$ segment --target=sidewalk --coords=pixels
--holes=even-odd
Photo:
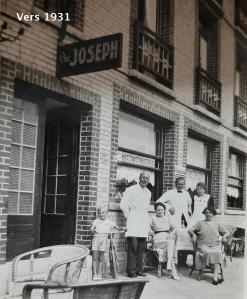
[[[244,285],[244,257],[233,257],[233,261],[231,263],[228,257],[227,262],[227,267],[223,267],[225,281],[220,285],[211,285],[212,274],[204,274],[201,281],[198,281],[198,272],[194,271],[191,278],[189,276],[190,268],[178,268],[179,276],[181,277],[181,281],[176,281],[169,278],[168,274],[165,273],[161,278],[156,278],[156,270],[147,270],[148,276],[151,280],[145,287],[144,291],[140,299],[151,299],[149,298],[162,299],[166,298],[169,299],[217,299],[221,298],[228,299],[243,299],[244,297],[243,291]]]

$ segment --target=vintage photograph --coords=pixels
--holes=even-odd
[[[87,299],[150,299],[215,299],[244,299],[247,294],[247,268],[245,243],[247,187],[247,0],[0,0],[0,298]]]

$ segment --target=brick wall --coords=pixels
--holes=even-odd
[[[5,260],[7,224],[6,218],[7,210],[6,208],[8,196],[9,164],[10,160],[11,127],[12,103],[14,88],[14,79],[17,78],[36,85],[83,101],[92,105],[92,109],[83,113],[81,117],[81,126],[80,155],[78,179],[78,199],[77,212],[78,216],[76,226],[76,242],[80,244],[90,245],[90,237],[88,232],[88,228],[95,216],[97,196],[98,167],[99,151],[99,127],[101,108],[101,102],[100,97],[96,94],[74,85],[56,78],[50,75],[1,57],[1,68],[2,72],[1,79],[0,101],[1,105],[0,146],[0,169],[1,173],[0,180],[0,221],[1,225],[0,236],[0,263]]]
[[[1,118],[0,127],[0,263],[5,262],[6,251],[7,229],[7,204],[8,194],[9,172],[10,153],[11,139],[11,121],[12,109],[13,87],[13,80],[14,68],[15,64],[13,62],[5,60],[4,58],[0,57],[0,69],[3,71],[0,74],[0,120]]]

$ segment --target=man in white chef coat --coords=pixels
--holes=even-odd
[[[143,272],[143,257],[146,247],[146,238],[148,237],[149,227],[150,222],[148,213],[151,197],[151,193],[146,187],[150,179],[150,175],[144,171],[140,173],[139,180],[139,184],[127,188],[120,203],[120,207],[124,214],[127,219],[126,229],[127,229],[125,236],[127,237],[127,273],[129,277],[146,276]]]
[[[182,220],[185,220],[187,224],[189,224],[189,220],[191,216],[191,202],[192,202],[191,198],[189,194],[186,190],[184,190],[185,185],[185,181],[184,177],[178,177],[175,181],[175,188],[166,192],[159,198],[157,202],[161,202],[167,204],[170,208],[171,214],[171,218],[174,226],[178,229],[180,229],[182,225]]]

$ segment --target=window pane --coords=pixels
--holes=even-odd
[[[15,143],[21,143],[21,134],[22,124],[21,122],[13,121],[12,124],[12,141]]]
[[[29,168],[34,169],[35,148],[31,148],[23,146],[22,151],[22,167],[25,168]]]
[[[37,125],[38,117],[38,108],[36,104],[31,102],[25,101],[24,102],[24,122],[27,122],[32,124]]]
[[[13,108],[13,119],[22,121],[23,109],[23,100],[22,100],[15,98],[14,97]]]
[[[186,169],[186,189],[191,189],[192,191],[195,190],[196,186],[196,185],[198,182],[202,182],[206,183],[206,174],[204,172],[190,169]]]
[[[207,70],[207,56],[208,46],[206,38],[205,40],[201,35],[200,40],[200,57],[201,67],[205,70]]]
[[[233,176],[238,178],[242,178],[243,174],[242,172],[243,166],[243,158],[238,155],[231,153],[230,155],[229,168],[228,172],[230,176]]]
[[[20,162],[20,152],[21,146],[17,145],[13,145],[12,143],[11,150],[11,162],[10,160],[11,166],[19,167],[20,165],[19,166]]]
[[[240,73],[241,72],[237,71],[235,73],[235,94],[236,96],[240,96]]]
[[[19,171],[20,171],[19,169],[11,168],[10,169],[10,175],[9,186],[10,190],[18,190],[19,176]]]
[[[18,204],[18,193],[16,192],[9,192],[8,205],[8,214],[17,214],[18,210],[17,212]]]
[[[122,147],[148,154],[155,155],[156,153],[155,149],[156,147],[156,135],[154,129],[154,124],[151,123],[133,116],[126,113],[120,112],[119,135],[119,147]]]
[[[24,123],[23,140],[23,144],[33,146],[35,146],[36,142],[36,127],[31,125],[25,124]]]
[[[67,210],[66,203],[68,199],[66,198],[68,197],[62,196],[57,196],[56,199],[56,213],[60,213],[65,214]]]
[[[25,191],[33,191],[33,185],[34,175],[34,171],[27,170],[23,170],[22,168],[21,173],[21,181],[20,190]]]
[[[43,212],[48,213],[55,213],[55,196],[46,196],[45,199],[45,211]]]
[[[207,157],[208,153],[207,146],[204,142],[194,139],[190,138],[188,138],[187,157],[187,164],[195,166],[202,168],[207,168]]]
[[[153,31],[156,32],[156,20],[157,4],[157,0],[146,0],[143,2],[146,2],[146,10],[145,8],[146,15],[146,19],[144,16],[144,18],[146,22],[146,26]]]
[[[242,193],[242,189],[232,186],[228,186],[227,189],[227,206],[231,208],[243,208],[243,202]]]
[[[20,193],[20,205],[19,212],[22,214],[31,214],[32,212],[33,195],[34,194],[28,193]]]

